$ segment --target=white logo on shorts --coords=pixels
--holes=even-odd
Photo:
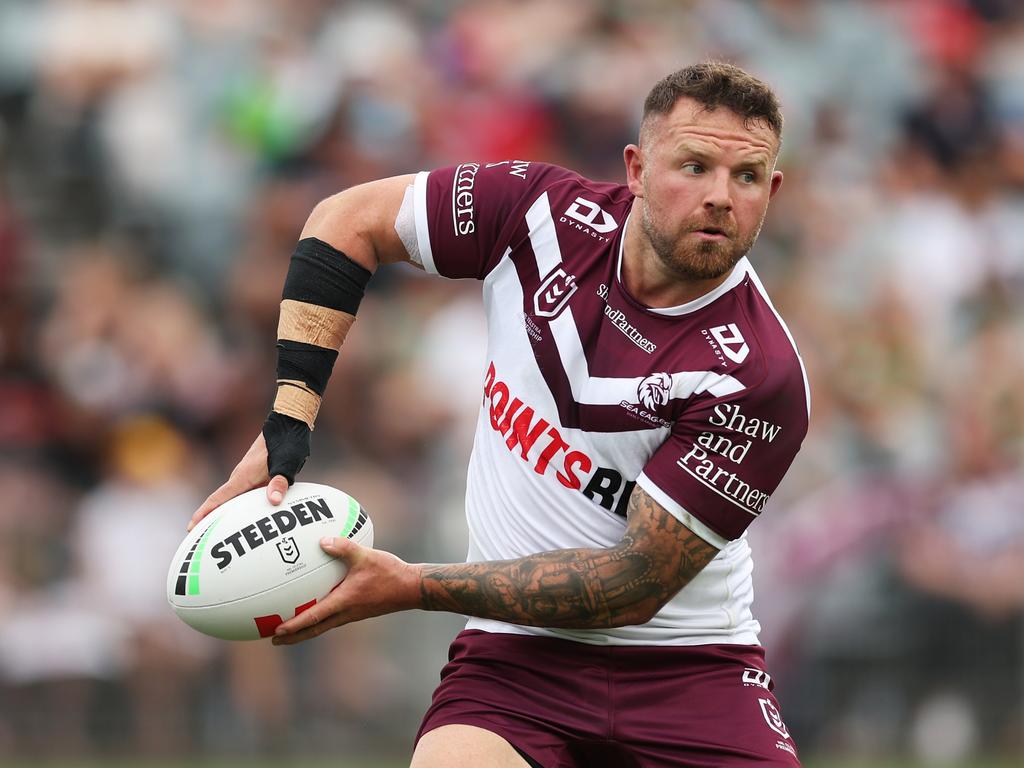
[[[782,719],[779,711],[768,698],[760,698],[759,701],[762,713],[766,722],[771,729],[785,738],[790,738],[790,735]]]
[[[744,668],[742,676],[742,681],[744,685],[755,685],[769,690],[771,680],[770,676],[767,672],[754,668]]]
[[[788,743],[780,740],[776,742],[776,748],[787,752],[796,757],[796,751],[794,747]]]

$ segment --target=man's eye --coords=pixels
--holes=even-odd
[[[683,165],[682,169],[687,172],[696,175],[701,173],[704,171],[704,167],[698,163],[694,162],[690,162]]]
[[[757,178],[756,174],[750,171],[740,172],[739,178],[745,183],[751,184],[756,182]]]

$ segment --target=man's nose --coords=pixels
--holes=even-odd
[[[730,179],[728,169],[717,169],[712,173],[707,174],[708,181],[703,204],[706,210],[718,212],[730,212],[732,208],[732,203],[729,183]]]

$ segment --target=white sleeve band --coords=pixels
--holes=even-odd
[[[714,546],[720,550],[725,548],[729,540],[715,532],[672,499],[649,478],[642,472],[635,482],[658,503],[690,530],[708,543]]]
[[[427,191],[429,172],[421,171],[415,176],[413,198],[414,204],[416,236],[421,264],[428,273],[439,274],[433,257],[428,222],[427,197]]]
[[[394,224],[395,230],[398,235],[408,254],[411,262],[418,265],[423,266],[419,248],[416,228],[414,198],[414,184],[406,187],[402,203]]]

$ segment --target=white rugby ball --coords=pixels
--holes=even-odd
[[[282,503],[275,508],[267,501],[265,488],[258,488],[231,499],[213,511],[186,536],[171,562],[167,582],[167,599],[178,616],[190,626],[207,635],[227,640],[253,640],[273,635],[275,627],[324,598],[345,577],[347,565],[323,552],[319,543],[322,536],[348,538],[363,546],[373,547],[373,523],[357,501],[338,489],[317,483],[297,482],[290,487]]]

